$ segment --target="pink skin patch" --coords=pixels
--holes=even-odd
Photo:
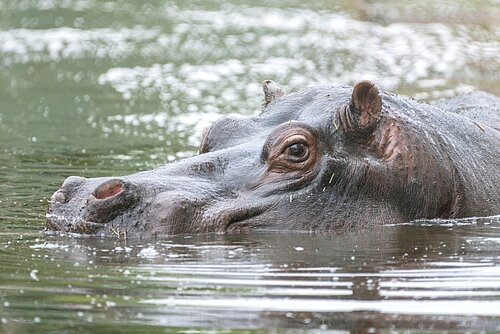
[[[103,200],[114,196],[122,192],[123,191],[123,187],[122,183],[118,180],[112,180],[103,184],[97,188],[94,195],[96,199]]]

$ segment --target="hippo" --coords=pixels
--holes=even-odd
[[[300,231],[334,233],[356,228],[363,228],[437,218],[449,219],[500,214],[500,98],[487,93],[475,92],[433,105],[427,104],[380,90],[371,81],[361,81],[352,86],[327,86],[315,87],[288,94],[273,81],[267,80],[263,82],[264,102],[260,115],[249,117],[226,116],[220,119],[203,132],[199,154],[152,170],[121,177],[86,178],[75,176],[68,177],[51,198],[47,215],[46,229],[106,236],[129,237],[149,237],[188,233],[232,233],[256,231]]]

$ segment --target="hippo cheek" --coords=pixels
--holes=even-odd
[[[246,198],[228,199],[219,198],[215,201],[202,196],[197,197],[191,193],[179,192],[165,192],[157,195],[145,211],[141,223],[141,228],[155,235],[168,235],[188,233],[220,233],[240,231],[245,231],[259,226],[256,222],[261,214],[269,209],[271,205],[266,201]]]
[[[142,223],[141,229],[147,230],[148,232],[156,235],[160,234],[167,235],[177,234],[191,232],[204,232],[205,226],[199,223],[200,219],[200,215],[205,205],[205,201],[196,198],[191,194],[180,192],[164,192],[156,195],[152,202],[148,206],[144,213]]]

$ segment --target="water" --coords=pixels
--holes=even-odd
[[[232,236],[189,235],[152,240],[119,240],[44,233],[43,229],[47,199],[68,175],[122,175],[148,169],[195,153],[202,129],[223,114],[251,115],[259,111],[262,100],[260,81],[273,78],[288,92],[318,84],[350,84],[362,79],[373,79],[381,88],[425,100],[444,98],[479,88],[500,95],[500,30],[498,1],[339,2],[319,1],[307,5],[300,1],[255,1],[247,4],[236,1],[50,1],[0,1],[0,230],[0,333],[146,332],[151,333],[262,332],[407,333],[500,331],[500,217],[391,226],[336,235],[296,234],[259,234]]]

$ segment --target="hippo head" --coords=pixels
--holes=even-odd
[[[455,210],[453,171],[445,165],[441,151],[432,143],[432,133],[422,135],[422,124],[410,125],[408,114],[418,103],[379,91],[372,82],[362,81],[351,87],[317,87],[287,95],[273,81],[264,81],[265,104],[260,115],[246,118],[226,117],[220,119],[204,132],[198,155],[148,171],[121,177],[86,178],[71,176],[51,198],[47,216],[48,229],[104,235],[152,236],[166,234],[268,230],[337,231],[351,227],[405,221],[416,218],[450,216]]]

